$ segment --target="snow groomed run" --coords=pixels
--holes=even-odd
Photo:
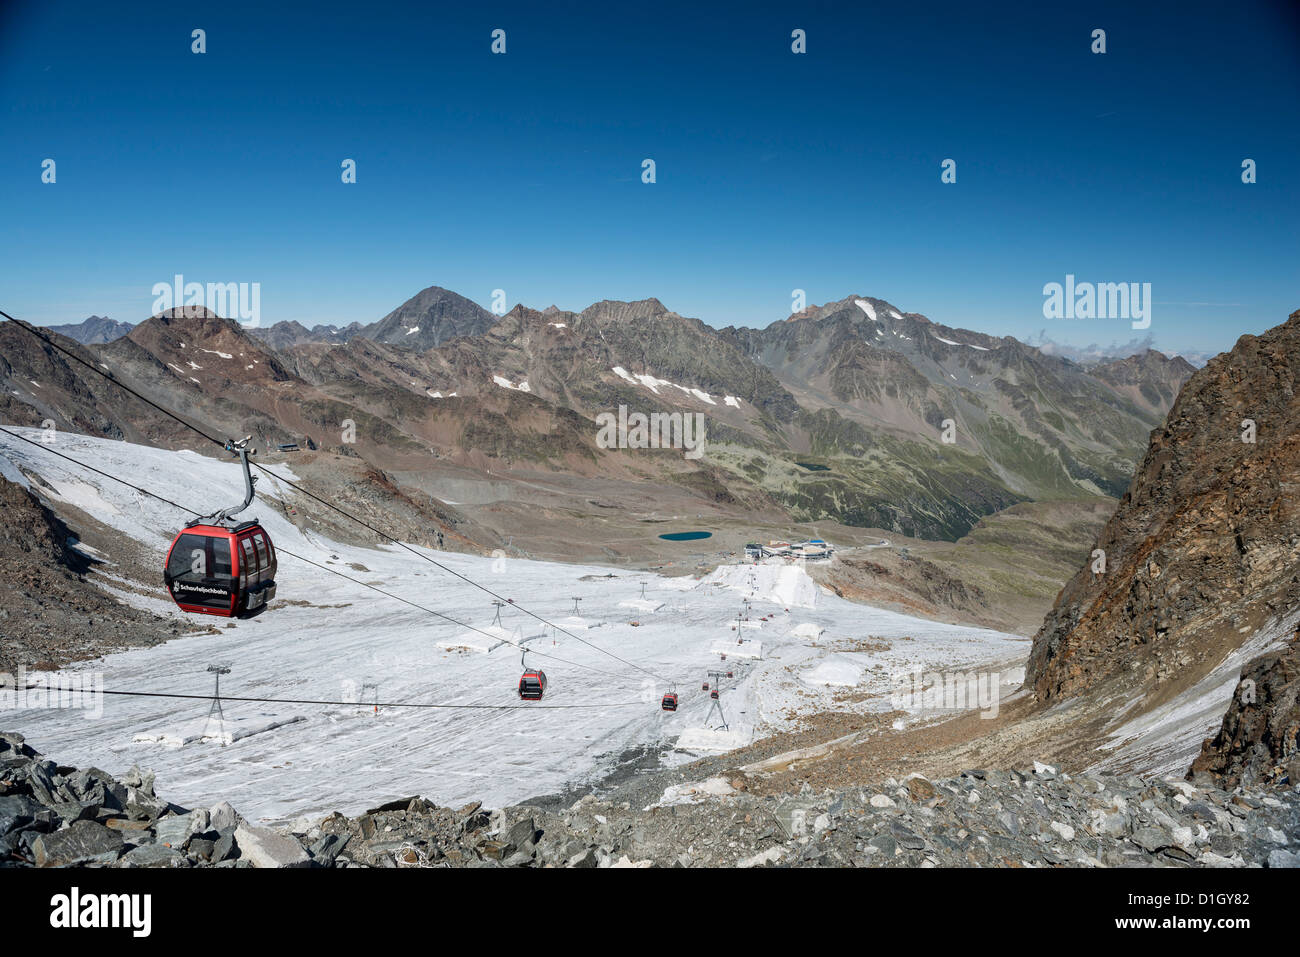
[[[475,556],[428,550],[438,561],[582,637],[580,642],[506,606],[497,642],[287,555],[287,551],[489,632],[496,612],[483,592],[398,548],[346,546],[298,528],[267,501],[294,495],[273,476],[297,481],[288,467],[276,464],[258,485],[258,500],[250,510],[282,549],[274,612],[241,621],[178,613],[158,582],[144,595],[115,573],[111,555],[93,578],[124,603],[183,620],[200,633],[78,664],[71,672],[101,672],[104,689],[211,695],[210,665],[230,667],[220,684],[224,697],[341,702],[322,705],[225,701],[222,721],[208,719],[209,701],[106,695],[97,719],[80,710],[30,709],[15,714],[24,731],[65,762],[120,774],[136,763],[156,770],[160,792],[195,807],[227,799],[250,818],[275,823],[337,810],[352,814],[383,799],[419,793],[448,806],[476,799],[497,807],[603,777],[629,749],[660,749],[665,762],[684,762],[707,750],[739,747],[823,711],[889,711],[892,675],[915,670],[962,669],[1024,655],[1026,639],[989,630],[935,623],[841,600],[785,562],[721,567],[703,579],[664,577],[641,571],[597,581],[609,568]],[[185,514],[0,433],[0,473],[27,486],[38,475],[42,494],[86,513],[162,557]],[[239,465],[186,451],[175,452],[60,432],[56,451],[195,509],[227,499],[243,483]],[[528,664],[548,673],[545,701],[520,703],[520,641],[529,648]],[[712,669],[735,672],[719,683],[728,729],[721,732],[701,683]],[[375,702],[471,705],[476,708],[375,708]],[[677,712],[661,710],[662,696],[674,690],[681,696]],[[750,599],[750,620],[735,628],[745,598]],[[12,429],[39,443],[41,429]],[[572,596],[581,596],[581,618],[572,617]],[[867,639],[883,650],[852,650]],[[645,670],[623,666],[601,648]]]

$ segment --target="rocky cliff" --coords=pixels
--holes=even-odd
[[[1300,311],[1261,336],[1244,335],[1232,350],[1211,360],[1184,385],[1163,427],[1156,429],[1131,486],[1095,544],[1094,558],[1068,582],[1035,638],[1027,679],[1040,700],[1050,701],[1086,692],[1103,682],[1118,681],[1166,700],[1195,682],[1264,627],[1275,627],[1300,597],[1300,404],[1296,381],[1300,370]]]
[[[1286,779],[1293,785],[1300,781],[1300,630],[1284,650],[1257,658],[1244,671],[1218,734],[1204,742],[1201,752],[1188,774],[1190,780],[1207,773],[1219,787],[1232,788],[1242,784],[1253,785]]]

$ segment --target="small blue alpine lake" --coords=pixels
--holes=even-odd
[[[690,541],[710,538],[713,533],[706,531],[697,531],[690,531],[660,534],[658,537],[663,540],[672,541]]]

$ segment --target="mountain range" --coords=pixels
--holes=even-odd
[[[959,546],[949,553],[848,550],[847,573],[826,582],[840,593],[897,593],[893,601],[998,621],[993,592],[1022,586],[1007,579],[1018,559],[1032,566],[1051,537],[1075,536],[1051,560],[1083,559],[1049,609],[1028,656],[1025,699],[1010,703],[1007,726],[986,729],[980,747],[1017,752],[1031,745],[1075,763],[1185,771],[1199,749],[1196,771],[1226,782],[1284,778],[1294,754],[1296,602],[1300,600],[1300,527],[1293,501],[1300,474],[1297,366],[1300,313],[1260,336],[1248,336],[1200,369],[1153,351],[1084,366],[1017,341],[948,326],[869,296],[849,296],[758,328],[715,329],[653,300],[599,302],[579,312],[518,306],[499,318],[444,290],[427,290],[379,323],[346,331],[277,326],[255,332],[199,308],[152,316],[112,342],[85,345],[59,335],[58,345],[216,434],[256,434],[262,455],[290,462],[297,478],[408,541],[537,557],[602,556],[612,563],[665,554],[651,546],[662,531],[709,527],[723,549],[762,534],[815,530],[866,549],[870,531]],[[178,448],[195,444],[187,430],[9,322],[0,326],[0,413],[5,419]],[[702,459],[688,460],[681,450],[602,448],[595,418],[619,408],[704,414],[709,438]],[[294,520],[319,524],[341,539],[356,532],[292,505]],[[1243,667],[1242,684],[1260,688],[1261,701],[1227,696]],[[284,441],[305,446],[289,460],[274,451]],[[988,577],[969,575],[970,562],[988,563]]]
[[[430,286],[375,323],[338,328],[285,323],[252,330],[198,308],[153,316],[111,342],[63,345],[218,434],[254,434],[265,449],[290,441],[315,448],[310,457],[323,475],[366,472],[405,491],[483,548],[516,538],[540,549],[571,534],[611,557],[627,553],[610,539],[645,540],[651,524],[693,515],[770,531],[809,523],[889,532],[922,539],[955,541],[988,516],[1020,503],[1123,496],[1147,444],[1193,367],[1154,351],[1086,367],[1016,341],[944,325],[875,297],[849,296],[759,328],[716,328],[672,311],[656,299],[599,302],[579,312],[518,306],[500,318],[449,290]],[[1,413],[9,420],[173,445],[191,442],[181,428],[7,323],[0,328]],[[605,449],[597,443],[596,417],[621,408],[634,412],[701,413],[707,424],[707,447],[698,461],[671,449]]]
[[[132,328],[131,324],[117,321],[106,317],[93,315],[79,323],[48,326],[51,331],[72,339],[84,345],[101,344],[112,341],[128,334]]]

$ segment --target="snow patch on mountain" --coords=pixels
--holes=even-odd
[[[646,374],[630,374],[623,366],[614,366],[611,370],[621,378],[634,384],[638,384],[650,390],[656,395],[660,395],[660,388],[672,387],[690,395],[701,401],[711,405],[717,404],[710,394],[694,387],[688,387]]]
[[[985,347],[969,343],[963,343],[948,339],[931,332],[935,339],[946,344],[954,346],[962,346],[982,351],[990,351]]]
[[[493,380],[495,384],[503,388],[524,392],[531,392],[531,388],[527,380],[525,380],[516,385],[508,379],[498,375],[493,375]]]

